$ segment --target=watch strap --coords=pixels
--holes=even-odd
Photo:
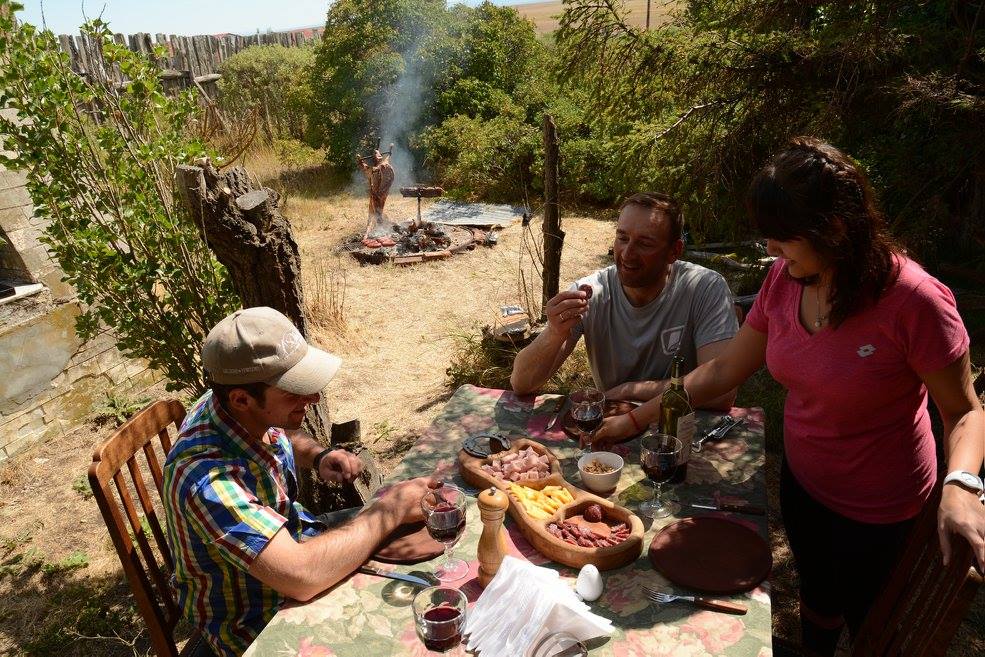
[[[324,456],[326,456],[329,452],[333,451],[333,448],[325,448],[316,455],[313,460],[312,468],[317,474],[319,471],[320,463]]]
[[[953,482],[969,487],[976,488],[976,493],[980,495],[985,493],[985,483],[976,475],[966,471],[957,470],[949,473],[944,479],[943,484],[947,484]]]

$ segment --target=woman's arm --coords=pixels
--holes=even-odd
[[[633,381],[620,384],[606,391],[605,395],[607,399],[626,400],[645,402],[663,393],[669,383],[668,379],[657,381]],[[718,341],[705,345],[697,349],[697,366],[709,362],[726,351],[731,339]],[[737,391],[733,388],[724,395],[704,404],[694,407],[710,410],[728,411],[733,405]]]
[[[736,388],[760,368],[764,364],[767,340],[767,335],[744,324],[722,353],[685,376],[684,383],[693,407],[700,407]],[[632,420],[640,427],[644,427],[658,420],[662,394],[648,401],[633,411],[633,419],[628,415],[606,418],[595,437],[594,445],[600,450],[613,443],[638,432]]]
[[[977,475],[981,470],[985,456],[985,413],[975,394],[971,375],[969,354],[967,350],[962,356],[939,371],[919,374],[939,410],[944,426],[944,452],[947,471],[964,470]],[[955,484],[944,486],[938,517],[938,531],[945,565],[951,556],[951,534],[959,534],[969,542],[980,568],[985,570],[985,509],[975,494]]]

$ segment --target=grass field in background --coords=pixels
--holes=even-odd
[[[534,22],[539,33],[544,34],[552,32],[558,27],[558,18],[563,12],[563,3],[559,0],[552,0],[547,2],[541,2],[512,5],[520,14]],[[640,27],[645,25],[647,6],[647,0],[624,0],[625,6],[629,9],[628,20],[629,25]],[[650,0],[651,27],[655,26],[666,20],[674,3],[667,0]]]

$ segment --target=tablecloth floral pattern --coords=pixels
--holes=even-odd
[[[643,585],[672,589],[668,582],[652,568],[645,552],[630,566],[603,573],[605,588],[602,597],[591,605],[594,612],[611,619],[617,629],[614,635],[589,643],[591,657],[731,656],[771,657],[770,599],[767,582],[749,593],[730,597],[749,606],[747,615],[737,616],[699,610],[680,604],[659,607],[646,601]],[[412,587],[400,582],[356,573],[314,601],[286,606],[275,617],[245,654],[249,657],[422,657],[440,654],[427,651],[415,634],[411,609]],[[561,431],[545,429],[561,401],[555,396],[519,397],[510,392],[463,386],[447,401],[446,408],[388,478],[390,483],[430,473],[464,486],[457,472],[457,455],[461,442],[472,434],[493,430],[516,436],[525,435],[544,443],[561,458],[565,478],[578,486],[578,446]],[[733,409],[732,414],[746,420],[721,443],[705,446],[701,453],[691,455],[686,483],[675,488],[683,507],[676,517],[644,522],[648,528],[643,545],[648,546],[655,532],[680,517],[694,515],[686,503],[700,498],[733,497],[766,506],[763,412],[759,409]],[[642,484],[638,439],[617,447],[627,463],[612,499],[632,510],[653,491]],[[474,497],[469,501],[467,530],[454,552],[470,562],[471,573],[457,584],[473,603],[481,593],[475,575],[477,568],[475,554],[482,525]],[[573,583],[576,571],[549,561],[530,547],[511,520],[506,518],[512,553],[539,565],[557,569]],[[725,514],[767,536],[766,517]],[[406,566],[381,566],[411,573],[429,572],[432,562]],[[718,416],[699,412],[699,430],[710,428]],[[461,646],[442,654],[451,656],[468,655]]]

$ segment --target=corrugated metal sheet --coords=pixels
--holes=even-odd
[[[504,228],[522,219],[524,208],[517,206],[474,203],[462,203],[441,199],[422,212],[422,221],[448,225]]]

